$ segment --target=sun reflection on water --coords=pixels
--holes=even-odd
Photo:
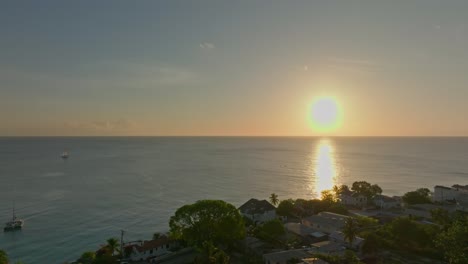
[[[321,139],[316,147],[315,154],[313,162],[314,166],[313,170],[314,178],[313,187],[314,185],[313,191],[317,198],[321,197],[321,192],[324,190],[332,189],[333,185],[335,185],[337,180],[338,174],[337,166],[335,157],[333,144],[327,139]]]

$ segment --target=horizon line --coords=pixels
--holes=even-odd
[[[197,137],[201,138],[205,137],[232,138],[464,138],[468,137],[468,135],[400,135],[397,136],[393,135],[383,135],[361,136],[324,135],[256,135],[20,135],[16,136],[6,135],[0,135],[0,138],[130,138],[128,137],[137,138],[162,137],[185,138],[193,138]]]

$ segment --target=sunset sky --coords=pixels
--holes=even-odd
[[[0,136],[111,135],[180,135],[311,136],[322,135],[355,136],[468,136],[468,1],[321,1],[250,1],[2,1],[0,12]],[[340,125],[327,132],[315,130],[310,120],[312,101],[323,96],[334,97],[342,112]]]

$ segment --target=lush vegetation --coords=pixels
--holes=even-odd
[[[1,250],[0,251],[0,264],[8,264],[8,257],[5,251]]]
[[[192,204],[183,206],[176,211],[174,216],[172,216],[169,222],[171,237],[175,239],[179,239],[185,241],[191,246],[199,250],[204,255],[200,261],[211,261],[212,258],[219,259],[225,259],[221,249],[231,249],[237,241],[245,237],[245,231],[244,220],[237,208],[230,204],[220,200],[202,200]]]
[[[333,201],[339,200],[340,195],[348,193],[355,196],[363,196],[367,198],[367,204],[373,204],[373,198],[377,195],[382,194],[382,189],[376,184],[372,184],[365,181],[357,181],[352,184],[351,188],[346,185],[337,186],[337,185],[333,186],[332,190],[328,190],[325,196],[322,191],[322,201],[325,197],[325,199],[330,200],[335,200]]]
[[[269,243],[274,244],[281,245],[282,243],[280,240],[285,233],[285,229],[283,224],[280,220],[276,219],[275,220],[271,220],[264,223],[256,228],[254,232],[254,235],[258,238]]]
[[[301,218],[305,217],[325,211],[342,214],[348,214],[348,211],[345,206],[336,201],[330,191],[324,191],[322,194],[322,199],[314,199],[310,200],[300,199],[293,200],[293,199],[282,200],[279,204],[276,211],[278,215],[296,218]]]
[[[415,204],[422,204],[431,203],[430,192],[430,190],[426,188],[420,188],[415,191],[412,191],[405,194],[402,198],[403,202],[410,205]]]

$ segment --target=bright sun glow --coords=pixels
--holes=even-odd
[[[312,126],[316,131],[321,132],[328,132],[332,131],[341,125],[341,119],[342,115],[341,110],[338,104],[336,99],[332,97],[319,97],[313,101],[311,109],[311,118]]]

